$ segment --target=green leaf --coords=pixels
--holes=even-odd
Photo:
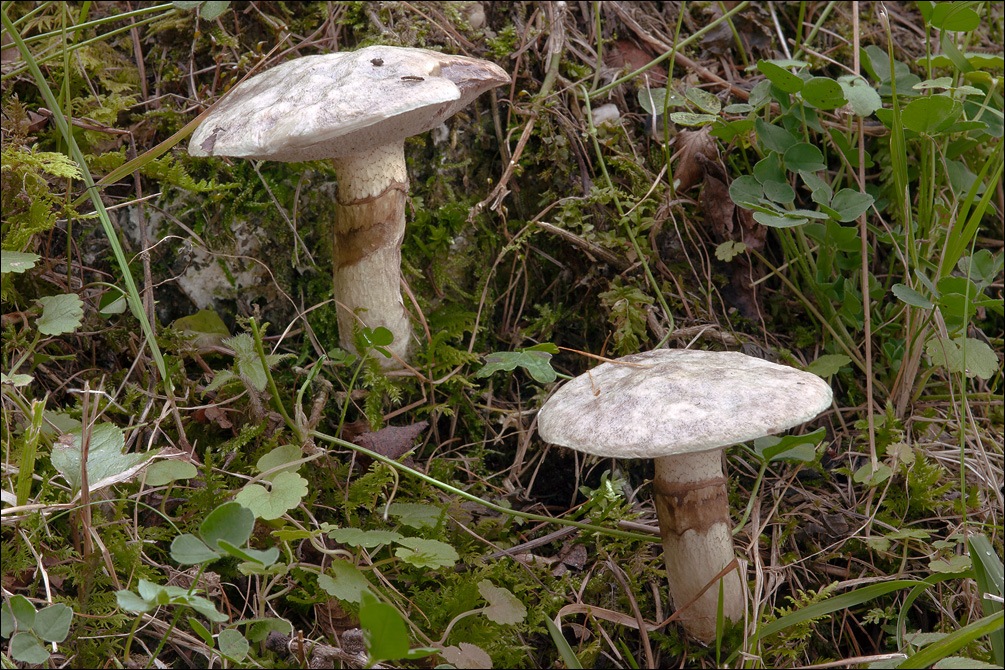
[[[124,437],[121,429],[111,423],[102,423],[92,427],[88,451],[87,470],[89,489],[93,490],[132,478],[147,461],[158,452],[154,451],[126,454],[122,452],[124,445]],[[58,442],[52,447],[51,461],[53,465],[75,490],[79,490],[81,483],[81,456],[82,444],[81,429],[76,429],[70,433],[73,439],[71,444]]]
[[[804,82],[800,77],[777,65],[773,62],[765,60],[759,60],[757,64],[757,69],[778,88],[787,93],[796,93],[803,89]]]
[[[433,569],[452,566],[459,560],[459,556],[454,548],[450,545],[437,540],[410,537],[402,538],[397,541],[402,547],[397,548],[395,552],[397,557],[410,564],[417,567]]]
[[[30,601],[22,595],[14,595],[8,601],[4,603],[9,610],[16,623],[16,629],[27,631],[32,629],[35,622],[36,610]]]
[[[805,82],[801,92],[803,99],[809,104],[818,109],[825,110],[832,110],[845,105],[847,101],[842,86],[835,80],[825,77],[812,77],[812,78]]]
[[[771,150],[783,155],[788,148],[798,143],[798,139],[785,129],[775,125],[769,124],[759,118],[755,120],[755,128],[757,136],[766,149]]]
[[[254,570],[263,567],[267,567],[273,565],[279,557],[279,550],[276,546],[265,550],[259,550],[246,547],[235,546],[223,538],[217,541],[220,549],[228,555],[239,559],[247,563],[254,564],[249,566],[241,566]]]
[[[544,617],[544,622],[554,643],[558,649],[565,665],[572,670],[580,670],[584,667],[559,628],[549,617]]]
[[[938,661],[951,655],[978,639],[987,635],[992,635],[1002,630],[1005,613],[1000,611],[994,614],[982,618],[958,629],[947,635],[943,639],[928,645],[918,652],[903,661],[898,667],[905,668],[925,668],[931,666]]]
[[[892,285],[891,291],[898,299],[912,306],[924,309],[932,309],[935,305],[920,293],[914,289],[900,283]]]
[[[296,508],[307,494],[308,490],[307,480],[295,472],[285,471],[276,474],[272,481],[271,490],[257,484],[251,484],[244,487],[235,498],[236,502],[252,511],[255,517],[266,520],[278,519],[290,510]]]
[[[948,96],[942,95],[931,95],[917,98],[906,105],[902,112],[902,119],[904,127],[917,133],[928,135],[936,134],[942,126],[955,121],[962,113],[962,105]]]
[[[540,383],[551,383],[558,377],[551,365],[551,355],[558,352],[557,347],[549,342],[512,352],[492,352],[485,357],[486,363],[474,376],[478,378],[485,377],[499,371],[511,371],[518,367],[523,367],[532,378]]]
[[[247,639],[238,631],[232,628],[222,630],[219,634],[217,643],[220,652],[225,656],[234,661],[242,661],[247,655],[250,649],[250,645]]]
[[[721,102],[717,96],[702,89],[692,87],[685,90],[685,97],[695,105],[699,109],[709,115],[718,115],[722,108]]]
[[[939,573],[947,573],[956,574],[968,571],[972,566],[970,557],[965,555],[955,555],[947,559],[941,558],[935,559],[929,562],[929,568],[932,572]]]
[[[238,624],[247,626],[246,637],[249,642],[255,643],[263,641],[267,638],[270,632],[277,632],[284,635],[291,635],[293,630],[292,624],[288,620],[272,617],[264,617],[237,622]]]
[[[838,221],[843,222],[850,222],[855,220],[872,206],[874,199],[872,195],[848,188],[845,188],[835,193],[829,206],[839,213]]]
[[[720,119],[717,116],[708,114],[688,112],[673,112],[669,114],[670,120],[676,124],[687,127],[700,127],[714,123]]]
[[[216,549],[218,540],[225,540],[237,547],[241,547],[245,545],[251,536],[255,522],[255,516],[250,510],[235,502],[228,502],[219,506],[210,513],[200,526],[200,534],[203,541],[212,549]]]
[[[116,592],[116,600],[118,607],[124,610],[132,612],[141,613],[147,612],[156,607],[140,596],[128,590],[120,590]]]
[[[220,553],[212,549],[194,535],[187,533],[175,537],[171,544],[170,553],[172,559],[176,562],[183,565],[193,565],[215,560],[221,557]]]
[[[931,26],[940,30],[959,32],[971,32],[981,25],[979,15],[970,7],[977,3],[965,2],[934,2],[929,22]]]
[[[819,171],[826,168],[823,155],[819,148],[813,145],[806,143],[796,143],[789,147],[783,154],[783,158],[786,169],[793,172],[806,171],[811,173]]]
[[[9,653],[14,660],[24,663],[35,665],[39,665],[44,663],[49,659],[50,655],[48,651],[42,645],[38,638],[29,632],[17,632],[11,639],[9,645]]]
[[[775,203],[784,204],[792,204],[795,200],[795,191],[787,182],[781,181],[765,181],[762,185],[766,197]]]
[[[0,257],[0,274],[6,274],[11,273],[20,274],[34,267],[41,257],[36,254],[24,252],[10,251],[4,250]]]
[[[236,336],[223,340],[223,344],[235,350],[235,361],[237,372],[252,385],[254,389],[260,392],[265,390],[267,383],[267,375],[255,347],[253,338],[247,333],[242,333]]]
[[[175,481],[195,478],[198,474],[198,470],[191,462],[172,459],[164,459],[151,464],[146,470],[145,482],[147,486],[156,487],[163,486]]]
[[[65,604],[58,603],[45,607],[37,612],[33,629],[44,641],[60,643],[64,641],[68,635],[73,616],[73,610]]]
[[[212,648],[214,645],[214,639],[212,634],[201,621],[194,617],[188,617],[188,621],[191,628],[203,641],[208,647]]]
[[[663,114],[665,108],[670,108],[679,107],[685,103],[685,99],[675,92],[671,92],[667,101],[667,89],[663,88],[655,88],[651,89],[641,88],[637,92],[637,99],[640,105],[646,112],[655,116],[659,116]]]
[[[445,510],[441,507],[427,504],[394,502],[388,506],[388,513],[397,518],[400,523],[416,529],[427,528],[436,528],[441,522],[444,517]]]
[[[758,205],[764,195],[761,183],[752,175],[743,175],[733,180],[729,187],[729,195],[734,204],[743,207],[750,208],[751,205]]]
[[[762,461],[769,462],[784,460],[794,460],[806,462],[812,462],[816,457],[816,447],[826,435],[825,429],[821,428],[813,432],[804,435],[770,436],[755,439],[753,445],[754,450]]]
[[[265,478],[270,481],[275,479],[277,475],[283,472],[296,472],[303,463],[298,462],[303,456],[301,449],[295,445],[283,445],[272,450],[264,455],[257,461],[256,466],[259,472],[266,472],[285,465],[290,464],[287,468],[281,469]]]
[[[996,555],[993,547],[987,536],[983,534],[974,534],[967,538],[973,563],[975,580],[977,584],[984,615],[990,616],[1003,610],[1003,603],[985,597],[985,593],[1001,598],[1005,593],[1005,567],[1000,557]],[[992,657],[998,667],[1002,666],[1005,661],[1005,636],[1001,630],[991,635]]]
[[[882,463],[878,464],[874,472],[871,463],[866,463],[855,471],[853,475],[853,481],[860,484],[865,484],[870,487],[875,487],[890,478],[893,473],[890,467]]]
[[[838,78],[838,83],[841,87],[851,109],[856,115],[865,117],[869,116],[882,107],[882,100],[879,94],[863,77],[854,75],[845,75]]]
[[[753,217],[755,220],[763,225],[776,228],[785,228],[794,227],[806,224],[809,220],[807,218],[795,216],[782,216],[760,212],[754,212]]]
[[[35,324],[40,334],[54,336],[74,332],[81,324],[83,317],[83,303],[77,294],[61,294],[41,298],[37,301],[43,306],[43,311]]]
[[[359,614],[360,625],[363,630],[369,656],[368,666],[386,660],[397,660],[407,656],[410,645],[406,625],[399,612],[392,606],[380,601],[373,595],[367,591],[362,593]]]
[[[403,536],[395,531],[381,530],[364,530],[352,527],[332,529],[327,536],[337,542],[351,546],[366,548],[372,548],[393,543],[401,540]]]
[[[225,13],[231,3],[230,0],[207,0],[200,10],[200,16],[207,21],[214,21]]]
[[[851,358],[843,354],[826,354],[820,356],[806,367],[806,371],[825,378],[832,376],[851,362]]]
[[[363,573],[353,564],[342,559],[331,559],[328,569],[334,576],[323,574],[318,575],[318,585],[328,594],[344,601],[360,604],[363,592],[368,592],[370,585]]]
[[[715,254],[716,258],[722,261],[727,262],[731,261],[734,257],[745,252],[747,248],[743,242],[729,240],[718,245],[715,250]]]
[[[478,584],[478,590],[481,595],[488,603],[481,613],[495,623],[507,625],[513,625],[525,619],[527,613],[525,605],[505,588],[497,587],[487,580],[481,580]]]
[[[995,353],[984,341],[960,335],[952,339],[931,338],[926,345],[926,350],[933,364],[945,367],[952,372],[963,373],[969,378],[977,377],[986,380],[992,378],[998,370],[998,359]]]

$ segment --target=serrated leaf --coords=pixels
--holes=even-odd
[[[402,546],[396,549],[395,556],[416,567],[433,569],[452,566],[459,560],[459,556],[454,548],[450,545],[440,541],[430,539],[409,537],[402,538],[397,541]]]
[[[235,367],[238,374],[252,385],[254,389],[260,392],[264,390],[267,384],[267,375],[255,347],[253,338],[247,333],[241,333],[233,337],[222,340],[224,345],[233,349],[235,353]]]
[[[328,569],[333,575],[323,574],[318,575],[318,585],[328,594],[344,601],[355,603],[360,603],[363,592],[368,591],[370,585],[363,573],[353,564],[341,559],[332,559]]]
[[[328,537],[337,542],[351,546],[366,548],[371,548],[396,542],[404,538],[401,534],[394,531],[382,530],[364,530],[352,527],[334,529],[328,532]]]
[[[25,374],[17,373],[9,375],[5,373],[0,373],[0,383],[7,384],[17,387],[22,387],[29,384],[34,380],[33,376]]]
[[[33,253],[10,251],[4,251],[0,256],[0,274],[6,274],[10,273],[19,274],[33,268],[40,259],[39,255]]]
[[[481,595],[488,603],[481,613],[495,623],[507,625],[513,625],[525,619],[527,611],[525,606],[515,595],[505,588],[497,587],[487,580],[481,580],[478,584],[478,590]]]
[[[83,303],[77,294],[61,294],[41,298],[37,301],[42,305],[43,311],[36,323],[36,327],[41,334],[55,336],[75,331],[81,324],[83,317]]]
[[[295,472],[285,471],[276,474],[272,481],[271,491],[260,484],[251,484],[244,487],[235,498],[236,502],[252,511],[256,517],[266,520],[277,519],[290,510],[296,508],[308,492],[307,480]]]

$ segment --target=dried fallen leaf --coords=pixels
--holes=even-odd
[[[421,421],[404,427],[394,426],[386,426],[374,432],[365,432],[354,437],[352,441],[356,444],[395,461],[412,449],[414,440],[426,430],[429,425],[428,421]]]
[[[704,180],[705,170],[698,158],[699,154],[711,161],[715,161],[719,158],[715,142],[710,135],[710,125],[695,131],[683,130],[678,133],[675,140],[677,149],[675,155],[677,161],[674,167],[674,177],[680,181],[676,192],[681,194],[685,193]]]

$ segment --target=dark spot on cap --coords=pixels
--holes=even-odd
[[[378,67],[382,66],[384,63],[383,59],[379,58],[370,59],[373,66]]]
[[[206,139],[200,144],[200,148],[208,154],[212,155],[215,144],[220,128],[214,128],[210,136]]]
[[[424,78],[420,76],[408,75],[400,77],[404,81],[424,81]]]

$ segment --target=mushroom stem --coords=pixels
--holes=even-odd
[[[654,499],[658,517],[671,596],[676,610],[684,607],[735,558],[728,505],[726,482],[721,463],[721,449],[704,452],[655,458]],[[715,639],[719,584],[713,582],[706,591],[681,613],[679,621],[692,636],[707,644]],[[740,573],[738,568],[727,573],[722,579],[723,614],[726,620],[738,621],[743,617],[744,601]]]
[[[356,352],[353,335],[358,316],[368,328],[386,327],[393,335],[395,340],[388,348],[402,359],[406,358],[412,334],[410,322],[400,292],[401,245],[405,228],[405,209],[408,186],[403,142],[395,142],[333,160],[338,178],[338,194],[335,214],[333,258],[334,262],[334,294],[337,304],[340,345],[348,351]],[[400,367],[396,359],[380,357],[383,368]]]

